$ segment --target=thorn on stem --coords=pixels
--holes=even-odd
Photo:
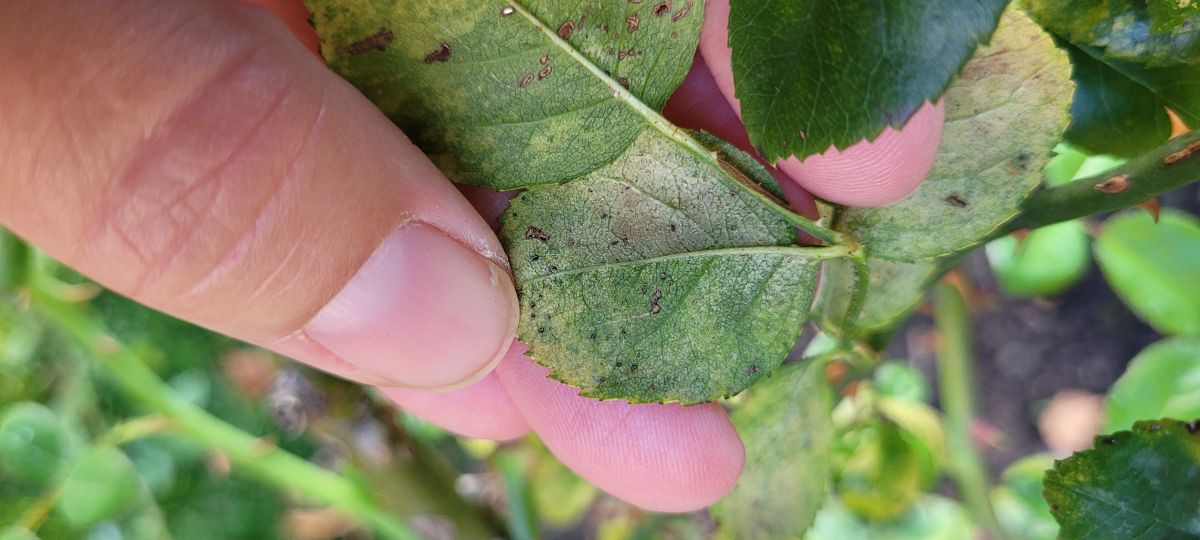
[[[1159,202],[1157,198],[1153,198],[1142,202],[1137,205],[1137,206],[1149,212],[1155,223],[1158,223],[1160,218],[1160,210],[1161,210]]]

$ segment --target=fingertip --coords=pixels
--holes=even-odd
[[[840,151],[832,148],[823,154],[810,156],[802,161],[794,157],[779,161],[778,167],[812,194],[834,203],[858,207],[871,207],[892,204],[905,198],[916,190],[931,170],[936,157],[944,122],[944,107],[942,103],[933,104],[926,102],[900,130],[889,127],[874,141],[863,141]]]
[[[601,489],[634,505],[656,512],[687,512],[703,508],[717,501],[734,486],[745,463],[744,447],[726,413],[718,404],[708,404],[685,407],[677,404],[631,404],[621,401],[601,401],[580,397],[577,390],[547,378],[548,370],[533,363],[515,347],[497,370],[499,378],[526,419],[546,445],[564,464]]]
[[[462,436],[500,441],[512,440],[526,435],[531,429],[500,383],[498,377],[493,373],[472,385],[454,391],[439,393],[432,393],[398,387],[379,387],[380,391],[407,412],[454,433]]]

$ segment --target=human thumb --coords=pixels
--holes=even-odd
[[[218,0],[51,0],[35,2],[0,2],[0,182],[0,223],[60,260],[110,288],[153,307],[229,335],[263,345],[323,369],[364,382],[432,389],[466,384],[483,376],[502,358],[515,332],[518,307],[502,249],[490,229],[447,179],[359,93],[329,71],[262,8]]]

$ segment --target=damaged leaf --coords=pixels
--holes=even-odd
[[[868,247],[870,256],[896,261],[910,262],[954,253],[974,245],[1018,214],[1018,205],[1041,180],[1043,168],[1068,119],[1067,111],[1072,91],[1066,55],[1055,47],[1050,37],[1019,11],[1007,11],[990,45],[979,49],[944,95],[946,118],[942,141],[931,175],[911,197],[897,204],[880,208],[847,210],[844,227]]]

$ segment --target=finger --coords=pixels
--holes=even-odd
[[[528,433],[530,429],[527,423],[500,383],[496,374],[492,373],[480,381],[468,387],[446,393],[433,393],[396,387],[381,388],[382,392],[406,411],[447,430],[463,436],[503,441],[519,438]]]
[[[275,18],[260,8],[215,0],[164,3],[151,0],[0,2],[0,160],[0,223],[110,288],[166,312],[359,380],[434,389],[480,379],[503,355],[514,333],[518,308],[501,247],[488,226],[437,169],[361,95],[322,66]]]
[[[831,148],[822,154],[811,156],[802,161],[793,157],[781,161],[777,166],[815,196],[837,203],[852,206],[878,206],[896,202],[911,194],[928,174],[932,166],[940,140],[944,116],[942,105],[925,103],[899,131],[888,127],[875,141],[858,143],[841,151]],[[732,67],[732,52],[728,45],[729,0],[708,0],[700,44],[700,52],[722,95],[740,117],[740,105],[735,95]]]
[[[663,116],[674,124],[685,128],[706,131],[750,154],[758,157],[757,151],[753,149],[741,119],[726,102],[712,75],[698,53],[692,66],[681,85],[672,95],[664,107]],[[776,179],[792,207],[801,214],[816,220],[819,215],[812,197],[778,169],[766,163],[762,163]]]
[[[524,345],[515,345],[497,371],[500,380],[527,421],[550,450],[565,464],[582,477],[611,494],[648,510],[667,512],[683,512],[699,509],[716,501],[734,485],[744,465],[744,449],[724,410],[717,403],[691,406],[648,404],[630,405],[621,401],[601,401],[580,397],[577,390],[547,378],[548,371],[524,357]]]

